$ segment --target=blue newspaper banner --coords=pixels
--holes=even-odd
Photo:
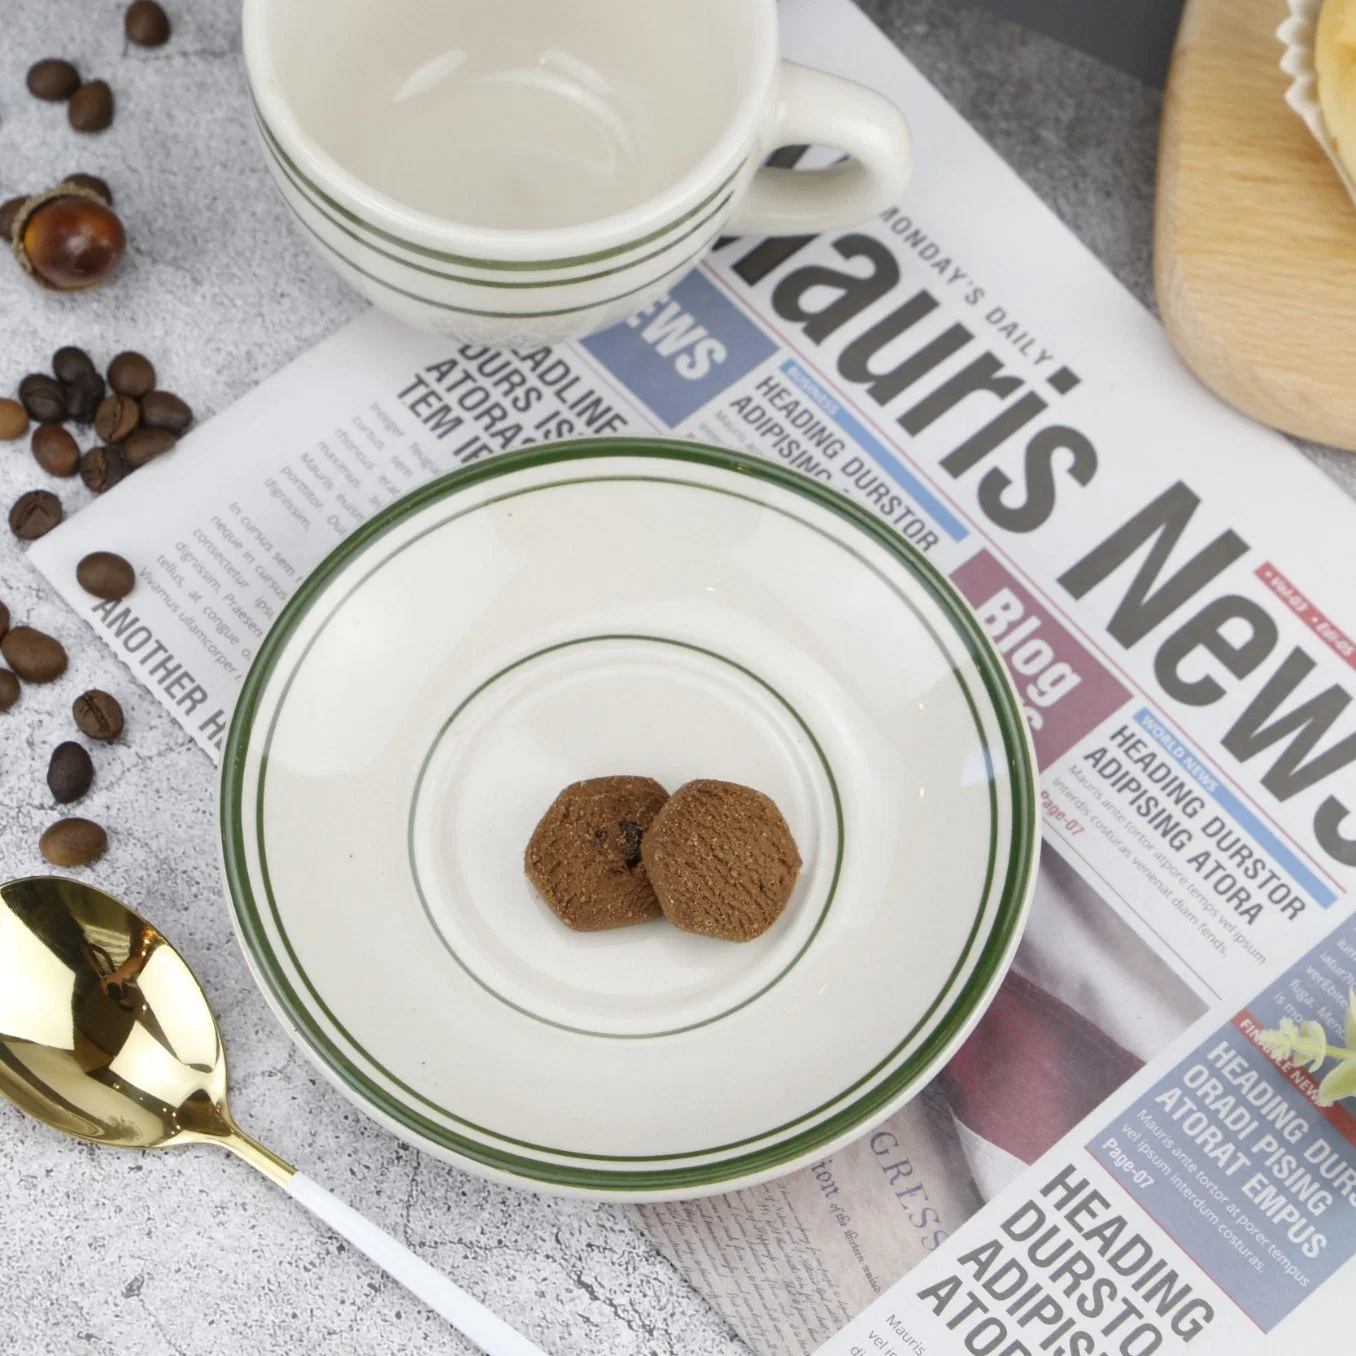
[[[1356,1102],[1321,1109],[1315,1102],[1318,1073],[1279,1064],[1257,1045],[1257,1033],[1286,1019],[1321,1021],[1331,1044],[1345,1045],[1344,1012],[1356,980],[1356,920],[1348,920],[1258,995],[1231,1022],[1221,1026],[1087,1144],[1089,1151],[1117,1177],[1123,1187],[1263,1331],[1269,1331],[1356,1253]]]
[[[701,273],[693,273],[662,297],[623,322],[583,341],[583,347],[670,428],[675,427],[776,353],[775,344]]]

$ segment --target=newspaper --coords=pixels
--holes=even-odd
[[[1356,869],[1355,508],[1282,440],[1221,406],[1182,369],[1157,325],[848,0],[782,0],[787,52],[878,87],[905,108],[917,136],[917,175],[905,201],[858,228],[811,239],[726,241],[667,297],[583,344],[502,353],[416,334],[373,312],[358,318],[33,548],[32,559],[209,754],[219,752],[239,682],[270,623],[305,574],[371,513],[428,479],[515,447],[575,435],[656,431],[732,445],[822,480],[870,509],[958,583],[1004,656],[1025,706],[1041,767],[1045,844],[1033,917],[1010,977],[969,1041],[925,1093],[848,1149],[778,1182],[725,1197],[635,1210],[656,1243],[759,1353],[1147,1356],[1158,1351],[1293,1352],[1341,1319],[1356,1249],[1356,1123],[1348,1109],[1316,1106],[1314,1080],[1263,1053],[1257,1032],[1286,1018],[1320,1021],[1340,1045],[1356,960],[1350,889]],[[118,550],[139,564],[140,586],[125,602],[93,601],[74,585],[74,563],[92,548]]]

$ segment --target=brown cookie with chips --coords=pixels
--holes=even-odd
[[[664,915],[681,930],[733,941],[748,941],[761,935],[777,921],[790,898],[802,864],[795,841],[777,805],[765,794],[734,783],[699,779],[682,786],[664,805],[641,841],[642,860]]]
[[[581,931],[607,930],[643,922],[661,913],[642,861],[642,838],[669,797],[665,789],[653,779],[633,776],[613,776],[577,782],[561,792],[536,827],[525,852],[525,873],[552,909],[569,927]]]

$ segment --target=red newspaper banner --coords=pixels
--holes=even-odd
[[[1040,767],[1045,769],[1129,700],[1131,692],[991,553],[982,549],[952,573],[952,581],[975,609],[983,627],[1003,657],[1021,698]]]
[[[1273,565],[1268,562],[1261,565],[1255,573],[1320,639],[1352,668],[1356,670],[1356,643],[1331,621],[1289,580]]]

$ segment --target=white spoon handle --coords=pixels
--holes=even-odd
[[[512,1329],[496,1315],[377,1226],[299,1171],[287,1182],[288,1193],[345,1238],[393,1278],[437,1312],[489,1356],[546,1356],[539,1347]]]

